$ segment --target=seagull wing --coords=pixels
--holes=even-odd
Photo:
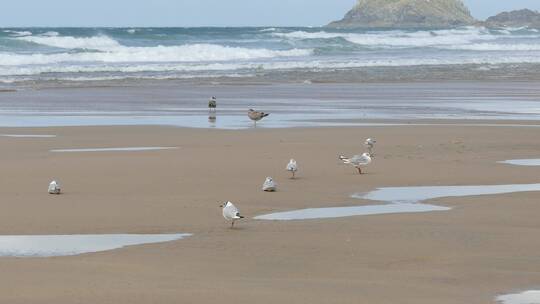
[[[366,165],[370,163],[371,163],[371,158],[367,156],[363,155],[361,155],[359,159],[359,163],[362,165]]]
[[[348,162],[356,166],[367,165],[371,162],[371,159],[368,157],[364,155],[356,155]]]
[[[226,213],[226,217],[230,218],[231,219],[235,219],[242,218],[240,214],[238,209],[231,203],[230,205],[225,208],[224,213]]]

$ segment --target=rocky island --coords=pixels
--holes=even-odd
[[[471,25],[476,24],[476,20],[472,16],[469,10],[461,0],[358,0],[357,5],[347,13],[343,19],[331,23],[326,27],[335,28],[438,28]]]
[[[527,9],[523,9],[509,12],[504,12],[492,17],[488,18],[485,23],[485,26],[492,27],[523,27],[540,28],[540,12],[534,11]]]

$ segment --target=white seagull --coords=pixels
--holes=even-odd
[[[271,177],[267,177],[262,187],[262,190],[266,192],[275,192],[277,188],[276,184]]]
[[[367,148],[370,155],[371,156],[373,156],[373,151],[372,151],[377,141],[375,139],[369,138],[367,138],[364,144]]]
[[[270,114],[253,110],[254,109],[249,109],[248,113],[248,117],[253,121],[254,121],[255,127],[257,122],[263,119],[265,117],[269,116]]]
[[[56,181],[52,181],[49,185],[48,189],[48,193],[51,194],[55,194],[57,195],[61,193],[61,189],[60,184]]]
[[[295,177],[296,172],[298,171],[298,167],[297,162],[293,159],[291,159],[286,168],[286,170],[292,173],[292,177],[290,178],[294,179]]]
[[[346,156],[342,156],[338,157],[346,164],[349,164],[354,166],[358,170],[359,174],[363,174],[362,173],[361,167],[369,165],[372,161],[372,159],[369,153],[364,153],[361,155],[356,155],[351,158],[345,157]]]
[[[235,227],[234,226],[235,221],[239,219],[243,219],[244,217],[240,215],[239,211],[234,205],[232,202],[229,201],[219,206],[222,207],[222,211],[223,217],[227,220],[232,222],[231,224],[231,228]]]

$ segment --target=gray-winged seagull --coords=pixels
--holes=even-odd
[[[361,155],[356,155],[351,158],[346,157],[344,156],[340,156],[340,158],[345,164],[349,164],[352,165],[358,170],[359,174],[363,174],[362,173],[361,167],[369,165],[372,161],[372,159],[369,153],[364,153]]]
[[[222,207],[222,212],[223,216],[226,220],[231,221],[231,228],[235,227],[234,226],[235,221],[239,219],[243,219],[244,217],[240,215],[239,211],[236,207],[232,202],[229,201],[219,206]]]

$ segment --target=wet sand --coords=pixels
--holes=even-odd
[[[540,140],[537,128],[436,126],[267,129],[252,129],[240,131],[135,126],[131,127],[0,128],[0,134],[56,134],[56,138],[20,138],[0,137],[2,179],[0,183],[1,198],[0,235],[135,233],[193,233],[191,237],[174,242],[130,247],[113,251],[68,257],[44,258],[0,258],[0,300],[7,303],[389,303],[493,303],[496,295],[535,288],[540,284],[539,193],[532,192],[462,198],[445,198],[428,202],[454,208],[444,212],[351,217],[334,219],[284,222],[257,221],[250,218],[261,214],[313,207],[350,206],[374,203],[351,198],[352,194],[390,186],[474,185],[540,183],[540,173],[536,167],[511,166],[496,163],[507,159],[539,158]],[[362,141],[368,137],[377,138],[376,159],[363,176],[339,162],[337,155],[363,152]],[[51,153],[50,150],[141,146],[148,147],[180,147],[173,150],[70,153]],[[219,205],[224,200],[232,200],[247,218],[232,231],[222,217]],[[58,196],[47,195],[47,186],[51,179],[59,179],[66,194]],[[260,188],[266,176],[272,176],[278,184],[278,193],[263,193]],[[299,162],[298,180],[290,180],[285,167],[291,156]]]
[[[539,122],[540,118],[540,81],[529,80],[521,82],[486,81],[482,82],[436,82],[362,83],[338,83],[316,84],[287,83],[230,85],[220,83],[191,85],[172,81],[155,83],[134,83],[116,86],[33,89],[22,89],[16,92],[0,94],[0,127],[38,127],[61,126],[163,125],[196,128],[241,129],[249,128],[253,125],[246,115],[247,109],[252,108],[271,113],[271,118],[260,124],[261,128],[309,127],[318,126],[349,126],[384,122],[397,124],[424,123],[434,122],[439,124],[460,119],[472,123],[480,120],[485,124],[487,120],[498,122],[505,120]],[[207,103],[209,96],[218,96],[217,120],[209,123]]]

